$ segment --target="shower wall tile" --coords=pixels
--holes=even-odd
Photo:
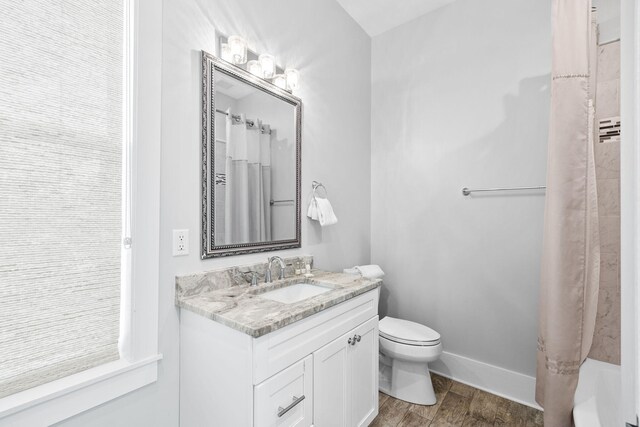
[[[602,253],[619,253],[620,243],[620,216],[600,216],[599,220],[600,226],[600,248]]]
[[[615,286],[619,282],[620,274],[619,255],[616,253],[601,253],[600,266],[600,281],[603,286]]]
[[[596,323],[592,346],[589,357],[609,363],[620,364],[620,160],[620,141],[599,142],[597,137],[594,149],[597,181],[601,247],[600,278],[599,294]],[[599,47],[598,78],[596,93],[596,121],[620,115],[620,55],[619,42],[603,45]]]
[[[620,365],[620,292],[619,288],[612,288],[600,285],[597,312],[597,319],[594,340],[589,357]]]
[[[598,83],[613,80],[620,80],[620,46],[619,41],[615,43],[608,44],[599,47],[598,69],[597,72]]]
[[[601,216],[620,216],[620,179],[597,179],[598,204],[599,214]]]
[[[599,118],[615,116],[620,116],[619,89],[619,80],[611,80],[604,82],[598,82],[596,93],[596,101],[597,117]]]
[[[619,179],[620,173],[620,150],[619,143],[600,143],[596,142],[594,152],[595,156],[596,172],[597,180],[606,179]]]

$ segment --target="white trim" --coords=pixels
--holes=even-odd
[[[447,352],[443,352],[439,360],[429,364],[430,371],[440,375],[471,386],[539,410],[543,410],[535,401],[535,378],[529,376],[455,354]]]
[[[638,229],[640,222],[640,187],[638,186],[640,154],[640,123],[638,115],[640,114],[640,9],[635,0],[621,0],[621,121],[622,125],[620,162],[621,174],[621,354],[621,401],[623,421],[633,425],[637,424],[637,415],[640,411],[640,394],[638,377],[640,358],[637,336],[640,330],[640,321],[638,311],[640,294],[637,290],[640,276],[639,263],[640,249],[639,245],[640,233]]]
[[[154,0],[133,0],[136,6],[135,20],[134,25],[136,29],[135,46],[136,51],[134,65],[134,137],[132,190],[134,202],[132,208],[132,260],[131,353],[130,360],[138,360],[158,353],[158,314],[160,207],[161,100],[162,10],[161,4]]]
[[[124,7],[124,37],[123,68],[124,78],[123,139],[122,196],[122,204],[123,208],[122,221],[121,272],[120,315],[119,336],[118,345],[120,357],[129,360],[131,356],[132,342],[131,338],[132,324],[132,272],[133,268],[132,233],[132,216],[134,207],[133,190],[134,159],[133,152],[135,138],[136,112],[136,71],[136,42],[137,38],[135,32],[137,28],[135,17],[137,17],[135,0],[125,0]]]
[[[0,399],[0,423],[11,425],[50,425],[61,421],[85,410],[132,391],[157,380],[157,363],[162,357],[157,355],[132,363],[121,360],[106,364]]]

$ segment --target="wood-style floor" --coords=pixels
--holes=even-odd
[[[431,376],[438,403],[432,406],[421,406],[402,401],[379,392],[379,414],[374,420],[370,427],[455,427],[461,426],[484,427],[490,426],[529,427],[543,426],[542,412],[537,410],[432,373]]]

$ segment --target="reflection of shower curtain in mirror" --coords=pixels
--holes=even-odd
[[[270,133],[261,131],[263,127],[259,119],[253,119],[254,125],[250,127],[246,122],[244,115],[240,115],[241,120],[234,119],[231,111],[227,109],[226,128],[227,151],[226,156],[225,226],[225,244],[235,244],[259,242],[271,240],[271,225],[270,210],[271,188],[271,174]]]

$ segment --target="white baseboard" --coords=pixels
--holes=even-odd
[[[540,410],[542,409],[535,401],[535,378],[519,373],[444,351],[439,360],[429,364],[429,368],[433,372],[443,376],[505,398]]]

